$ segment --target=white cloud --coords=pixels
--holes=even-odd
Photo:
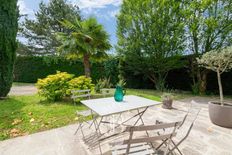
[[[23,0],[19,0],[18,3],[20,14],[25,15],[23,14],[28,14],[29,15],[33,14],[33,11],[27,7],[24,1]]]
[[[112,5],[117,6],[121,5],[122,1],[123,0],[72,0],[71,3],[75,5],[77,5],[81,8],[79,9],[88,9],[99,8],[103,8],[107,6],[108,5]]]
[[[94,15],[95,13],[95,15],[99,14],[99,9],[85,8],[87,9],[82,9],[81,12],[86,15]]]
[[[102,12],[101,9],[82,9],[82,13],[88,17],[89,16],[95,16],[99,18],[101,18],[107,20],[112,20],[110,19],[117,17],[115,16],[119,13],[119,9],[113,9],[112,11],[108,11]]]

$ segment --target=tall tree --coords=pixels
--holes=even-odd
[[[1,0],[0,9],[0,98],[6,96],[10,90],[12,84],[13,78],[13,67],[15,59],[17,44],[16,40],[16,36],[18,28],[18,15],[17,0],[10,0],[4,1],[6,0]]]
[[[120,55],[124,56],[125,61],[127,68],[136,74],[140,74],[144,75],[150,79],[155,85],[156,89],[163,90],[165,86],[165,79],[169,71],[172,69],[178,68],[182,66],[179,55],[182,53],[184,46],[184,26],[182,14],[182,6],[180,1],[172,0],[128,0],[124,0],[122,5],[120,13],[118,17],[118,24],[117,31],[118,41],[118,45],[117,49]]]
[[[26,45],[19,41],[17,41],[18,45],[16,52],[17,57],[18,55],[23,56],[29,56],[33,54],[28,48]]]
[[[64,32],[57,33],[57,37],[62,43],[62,45],[57,49],[60,53],[60,55],[62,55],[70,57],[75,57],[82,58],[84,63],[85,75],[90,78],[90,58],[92,59],[99,60],[99,61],[106,57],[107,57],[107,55],[106,51],[110,49],[111,47],[109,40],[109,36],[107,33],[104,29],[102,25],[98,24],[95,18],[88,18],[87,20],[81,21],[77,19],[73,22],[67,20],[61,21],[62,25],[70,31],[67,33],[62,33]]]
[[[43,3],[42,1],[39,5],[39,9],[35,14],[35,19],[30,19],[26,17],[24,22],[22,24],[22,36],[26,38],[28,41],[27,45],[32,54],[39,55],[47,55],[47,54],[51,55],[55,54],[56,48],[61,45],[57,40],[55,36],[56,31],[57,32],[65,32],[69,31],[64,27],[63,28],[62,24],[58,21],[66,19],[72,21],[74,21],[76,18],[81,20],[79,8],[73,6],[66,1],[68,0],[50,0],[48,4]]]
[[[185,15],[187,38],[186,40],[188,44],[188,51],[192,52],[193,56],[195,57],[192,65],[192,71],[193,83],[198,86],[200,94],[204,94],[206,90],[207,82],[207,75],[209,70],[198,67],[197,63],[195,58],[207,52],[212,50],[216,50],[224,47],[231,46],[232,42],[232,0],[194,0],[190,1],[186,0],[185,5]]]

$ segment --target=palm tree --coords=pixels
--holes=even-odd
[[[77,19],[73,22],[67,21],[68,20],[61,21],[61,24],[65,27],[70,30],[68,33],[59,32],[57,35],[58,40],[60,40],[62,44],[58,49],[60,55],[62,55],[70,57],[77,57],[83,59],[83,62],[85,71],[85,75],[89,78],[91,73],[90,68],[90,58],[96,60],[100,61],[105,58],[107,57],[107,55],[106,51],[110,49],[111,47],[109,40],[109,36],[105,30],[104,29],[102,25],[98,24],[97,20],[96,19],[91,17],[83,21],[81,21]]]

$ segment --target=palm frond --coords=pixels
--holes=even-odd
[[[110,50],[111,46],[109,40],[109,36],[102,25],[98,24],[97,20],[95,18],[91,17],[83,21],[79,21],[78,19],[72,22],[65,20],[59,22],[65,27],[71,30],[70,31],[69,33],[57,33],[56,35],[58,39],[61,43],[62,44],[59,48],[58,50],[61,54],[72,55],[76,54],[78,56],[76,57],[81,57],[86,53],[88,53],[92,59],[99,60],[101,60],[107,57],[107,52],[105,51]]]

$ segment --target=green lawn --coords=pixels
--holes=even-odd
[[[76,122],[75,119],[75,110],[82,110],[86,108],[80,104],[78,106],[74,106],[71,102],[64,102],[48,103],[42,98],[37,95],[32,96],[12,96],[8,99],[4,100],[0,100],[0,140],[8,139],[8,138],[32,133],[45,130],[62,126]]]
[[[32,86],[36,84],[32,83],[25,83],[17,82],[13,82],[12,86],[31,86],[32,84]]]
[[[158,101],[161,101],[161,97],[163,93],[159,91],[148,89],[129,89],[125,92],[128,94],[131,94],[144,97],[150,99]],[[180,99],[186,98],[188,97],[192,97],[193,95],[189,92],[181,91],[183,92],[175,92],[171,93],[173,96],[175,100]]]
[[[75,107],[70,100],[66,101],[51,103],[48,102],[43,98],[37,95],[33,95],[31,96],[11,96],[7,99],[3,100],[0,100],[0,140],[2,140],[14,137],[33,133],[63,126],[70,124],[76,123],[76,116],[75,114],[76,110],[83,110],[87,108],[79,103]],[[160,101],[160,97],[158,93],[154,91],[142,90],[137,90],[129,89],[126,94],[132,94],[145,97],[154,100]]]

